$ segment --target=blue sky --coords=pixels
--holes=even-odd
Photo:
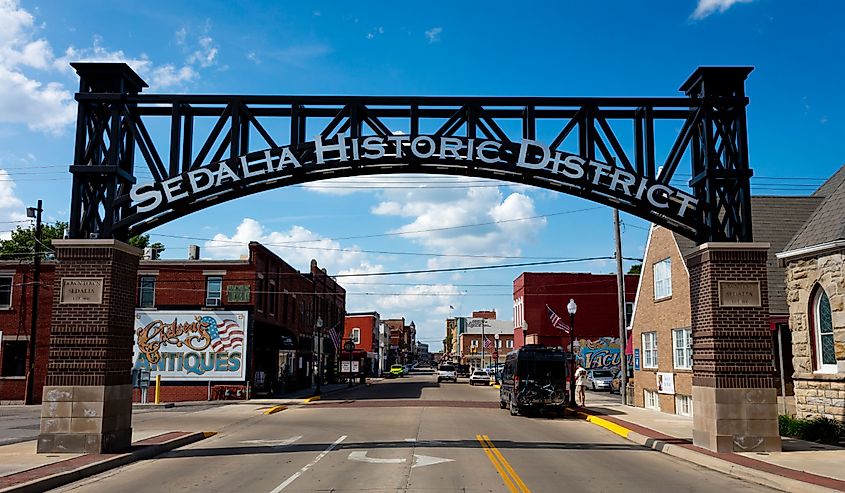
[[[3,232],[24,218],[24,208],[42,197],[50,220],[67,220],[75,106],[71,100],[77,81],[67,63],[76,60],[126,60],[159,93],[346,94],[383,95],[678,96],[677,88],[698,65],[755,65],[748,81],[751,162],[756,174],[752,190],[759,194],[805,194],[842,164],[845,135],[842,88],[845,64],[839,53],[845,41],[840,24],[844,8],[838,1],[712,0],[553,2],[432,2],[142,2],[96,1],[81,3],[0,0],[0,222]],[[167,257],[185,257],[188,243],[200,243],[206,258],[237,258],[251,239],[268,243],[307,242],[273,248],[295,267],[305,270],[314,257],[332,273],[378,272],[530,261],[541,259],[613,255],[611,210],[583,200],[536,189],[475,181],[446,189],[443,176],[424,179],[393,176],[385,188],[349,188],[350,184],[281,189],[224,204],[160,227],[151,236],[168,246]],[[404,316],[416,322],[420,339],[438,349],[443,335],[443,318],[477,309],[497,309],[501,318],[511,318],[511,283],[522,269],[501,269],[474,273],[346,278],[349,311],[377,309],[384,317]],[[648,224],[624,214],[624,256],[642,256]],[[612,272],[612,262],[602,261],[542,269]],[[483,226],[400,235],[395,233],[479,223]]]

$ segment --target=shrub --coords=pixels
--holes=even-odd
[[[821,416],[810,419],[801,419],[790,416],[781,415],[778,417],[779,425],[779,430],[781,435],[812,441],[831,444],[836,444],[845,438],[845,424],[837,420]]]

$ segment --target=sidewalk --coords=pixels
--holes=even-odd
[[[619,396],[590,392],[587,396],[587,407],[578,410],[580,416],[637,443],[706,467],[762,484],[787,491],[845,491],[845,448],[837,447],[783,437],[783,452],[717,453],[692,445],[692,418],[631,406],[622,406]]]

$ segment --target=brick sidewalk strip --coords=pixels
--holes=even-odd
[[[88,454],[0,477],[0,493],[18,493],[41,492],[67,484],[140,460],[150,458],[162,453],[213,436],[212,432],[169,432],[133,443],[129,452],[116,454]]]
[[[633,423],[596,411],[579,409],[579,412],[600,417],[605,420],[627,429],[645,438],[640,444],[662,452],[669,453],[666,446],[677,446],[695,453],[718,459],[747,468],[785,478],[839,491],[845,491],[845,481],[788,468],[728,452],[717,453],[694,445],[688,440],[669,436],[646,427]],[[640,442],[629,436],[632,441]],[[684,459],[690,460],[685,454]]]

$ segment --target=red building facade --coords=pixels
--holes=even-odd
[[[568,326],[571,321],[566,307],[570,299],[574,299],[577,305],[575,332],[577,343],[581,348],[598,347],[616,338],[617,350],[619,336],[616,275],[610,274],[567,273],[524,273],[514,280],[514,345],[517,349],[527,343],[569,347],[569,336],[551,325],[547,304]],[[630,316],[636,294],[639,275],[625,275],[625,286],[626,313]]]
[[[26,382],[29,365],[29,352],[32,317],[32,300],[35,287],[33,280],[33,265],[16,261],[0,261],[0,403],[24,403]],[[52,305],[55,263],[46,260],[41,265],[39,298],[36,333],[36,351],[33,376],[33,403],[41,403],[41,390],[45,382],[50,340],[50,325]]]
[[[353,313],[347,314],[345,318],[344,327],[343,339],[353,341],[355,345],[355,350],[367,355],[365,362],[367,366],[369,374],[374,375],[378,375],[379,370],[378,366],[379,356],[379,327],[381,323],[379,312],[374,312]]]
[[[190,381],[162,382],[161,397],[163,402],[245,397],[248,387],[253,395],[266,395],[308,387],[314,384],[317,357],[314,329],[318,315],[329,328],[342,323],[345,312],[345,290],[312,260],[309,272],[300,272],[263,246],[253,241],[246,258],[237,260],[142,260],[139,266],[136,306],[143,310],[206,312],[221,310],[244,311],[248,313],[245,366],[246,379],[238,382]],[[0,362],[0,402],[22,402],[24,398],[26,357],[21,344],[29,340],[32,287],[30,265],[13,262],[0,262]],[[48,359],[54,282],[52,262],[46,262],[42,265],[33,394],[39,403]],[[323,374],[331,378],[337,359],[329,342],[323,344]],[[11,286],[9,302],[4,306],[3,285]],[[134,398],[140,401],[140,393],[136,388]]]

